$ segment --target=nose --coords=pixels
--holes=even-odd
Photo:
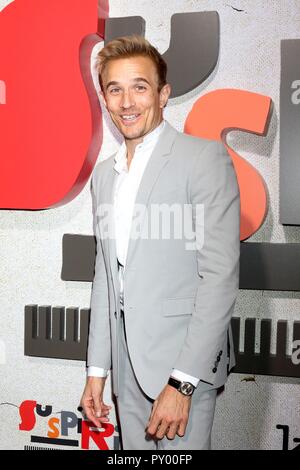
[[[124,90],[124,92],[122,96],[122,99],[120,104],[123,109],[127,109],[130,108],[135,105],[135,102],[134,97],[131,91],[129,90]]]

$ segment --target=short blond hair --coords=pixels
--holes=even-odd
[[[156,67],[158,78],[158,90],[159,92],[166,83],[167,67],[166,62],[156,48],[149,43],[143,36],[135,35],[128,36],[125,36],[114,39],[108,42],[102,50],[97,54],[96,65],[96,71],[98,72],[99,82],[103,92],[103,88],[102,75],[108,63],[113,60],[138,56],[149,57],[153,62]]]

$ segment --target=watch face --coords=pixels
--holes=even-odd
[[[185,395],[192,395],[194,389],[193,385],[188,382],[183,382],[180,387],[180,391]]]

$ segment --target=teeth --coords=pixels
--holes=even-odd
[[[132,115],[124,116],[123,114],[122,118],[125,120],[132,120],[136,118],[138,116],[136,115]]]

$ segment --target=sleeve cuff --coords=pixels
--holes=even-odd
[[[197,387],[200,380],[200,379],[193,376],[191,376],[177,369],[173,369],[172,372],[171,376],[178,380],[183,381],[189,382],[196,387]]]
[[[87,376],[102,377],[107,377],[108,373],[109,372],[105,369],[93,366],[89,366],[88,368],[87,366]]]

